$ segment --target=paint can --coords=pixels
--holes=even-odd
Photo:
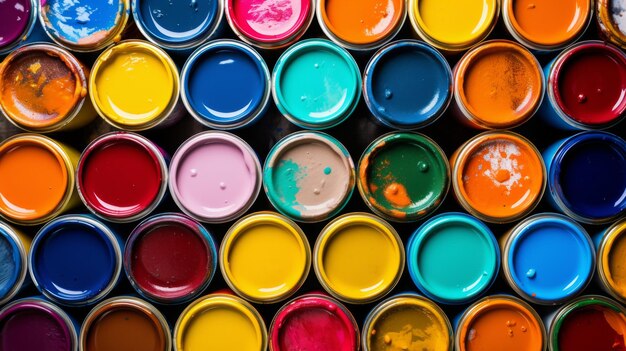
[[[418,289],[427,297],[439,303],[450,305],[465,304],[476,299],[487,291],[496,279],[500,265],[500,252],[497,241],[490,229],[477,219],[467,214],[450,212],[438,215],[423,223],[410,237],[407,247],[407,259],[408,269],[412,280]]]
[[[25,133],[16,135],[4,140],[0,144],[0,217],[19,225],[36,225],[45,223],[53,218],[79,204],[80,200],[74,190],[75,182],[75,171],[79,156],[78,152],[67,146],[45,136]]]
[[[624,349],[626,345],[626,338],[624,330],[626,330],[626,309],[617,302],[603,296],[595,295],[586,295],[574,300],[563,306],[553,313],[544,317],[544,323],[548,329],[549,351],[583,351],[590,350],[605,351]]]
[[[127,40],[110,47],[100,54],[93,66],[89,81],[89,94],[96,111],[106,122],[119,129],[130,131],[141,131],[158,126],[164,127],[172,124],[182,117],[185,112],[182,104],[178,103],[180,87],[178,71],[173,61],[167,53],[153,44],[138,40]]]
[[[232,40],[215,40],[199,48],[187,59],[181,74],[181,94],[182,100],[188,112],[199,122],[207,127],[226,130],[238,128],[252,124],[259,120],[267,110],[271,91],[270,72],[262,56],[251,47],[243,43]]]
[[[230,288],[243,298],[254,303],[273,303],[282,301],[293,295],[303,284],[309,273],[311,262],[311,252],[307,238],[304,233],[297,224],[285,217],[273,212],[259,212],[248,215],[236,222],[228,231],[222,241],[219,256],[219,265],[224,279]]]
[[[255,308],[245,301],[235,296],[227,294],[211,294],[196,300],[182,312],[176,324],[174,332],[174,351],[203,349],[208,350],[266,351],[268,345],[268,340],[266,326],[261,316]]]
[[[597,131],[589,131],[580,133],[554,143],[544,151],[543,155],[547,169],[548,192],[548,200],[555,209],[580,222],[592,224],[605,224],[615,221],[626,213],[626,142],[620,137],[610,133]]]
[[[454,113],[464,125],[479,129],[506,129],[516,127],[528,121],[538,110],[543,99],[545,84],[541,66],[532,53],[519,44],[506,40],[491,40],[476,46],[466,53],[457,64],[454,71],[454,90],[455,96]]]
[[[279,49],[291,45],[304,35],[311,23],[315,14],[315,0],[276,1],[266,2],[259,0],[225,0],[225,15],[230,27],[241,40],[256,47],[264,49]]]
[[[370,111],[377,121],[390,128],[407,130],[422,128],[434,122],[443,115],[449,105],[452,98],[453,90],[452,72],[445,58],[434,48],[427,44],[412,40],[400,40],[391,43],[383,47],[372,56],[364,71],[363,82],[363,93],[364,99]]]
[[[484,221],[492,223],[508,223],[521,219],[530,213],[540,202],[546,186],[546,170],[540,153],[530,141],[521,135],[507,131],[492,131],[479,134],[466,142],[451,156],[450,161],[452,169],[452,186],[457,200],[466,211]]]
[[[462,313],[457,322],[455,342],[455,349],[459,351],[486,350],[531,351],[546,351],[548,342],[545,327],[540,317],[532,307],[518,298],[507,295],[492,295],[484,298],[473,304]]]
[[[447,351],[452,351],[454,346],[453,329],[444,311],[432,301],[428,299],[413,293],[403,293],[391,297],[385,300],[372,309],[365,320],[362,332],[361,344],[364,351],[418,350]]]
[[[104,301],[97,305],[88,313],[83,322],[80,334],[80,351],[170,351],[172,342],[169,327],[166,320],[156,307],[138,298],[127,296],[118,296]]]
[[[221,33],[223,26],[223,5],[221,0],[209,0],[205,1],[189,0],[185,3],[173,3],[167,0],[132,0],[132,17],[140,32],[151,42],[167,50],[179,51],[190,50],[204,43],[211,38],[215,38]]]
[[[626,49],[626,23],[624,17],[626,17],[626,7],[621,1],[607,0],[596,0],[596,4],[595,11],[598,30],[598,34],[607,42],[610,42],[621,47],[622,49]]]
[[[562,52],[544,68],[547,84],[546,98],[542,105],[540,114],[546,123],[560,129],[571,130],[580,130],[603,129],[616,125],[626,117],[626,54],[613,45],[598,41],[584,41],[571,46]]]
[[[123,261],[125,273],[131,284],[140,295],[159,304],[180,304],[194,299],[206,289],[214,277],[217,266],[217,252],[216,245],[209,231],[196,221],[184,215],[175,213],[163,213],[150,217],[139,224],[131,233],[126,242]]]
[[[0,29],[0,56],[11,53],[16,48],[25,42],[29,37],[31,33],[39,23],[37,19],[39,8],[38,0],[11,0],[0,3],[0,23],[4,23]]]
[[[294,44],[283,53],[275,64],[272,79],[272,90],[274,101],[280,112],[292,123],[302,128],[309,129],[325,129],[338,125],[347,119],[355,109],[360,99],[361,82],[361,75],[357,63],[348,51],[327,40],[309,39]]]
[[[373,215],[366,213],[349,213],[338,217],[326,225],[317,238],[313,253],[313,266],[319,282],[330,295],[344,302],[354,304],[363,304],[376,301],[388,294],[396,285],[400,279],[404,268],[405,260],[405,253],[403,243],[395,229],[388,223]]]
[[[571,300],[583,291],[591,281],[594,273],[596,258],[594,247],[591,239],[583,227],[570,218],[558,214],[542,213],[531,216],[522,221],[500,238],[500,242],[502,253],[502,270],[507,282],[516,293],[531,303],[542,305],[554,305],[563,303]]]
[[[624,258],[626,253],[626,217],[616,222],[603,231],[594,236],[594,240],[597,250],[597,269],[596,280],[601,288],[612,297],[624,304],[626,303],[626,270],[622,264]]]
[[[421,39],[448,54],[458,53],[466,50],[485,39],[493,30],[498,20],[500,4],[500,0],[467,0],[462,2],[433,0],[408,0],[408,14],[413,30]]]
[[[270,326],[270,340],[269,351],[284,351],[305,349],[318,350],[359,351],[359,331],[357,323],[349,310],[337,300],[317,293],[309,293],[301,296],[285,304],[276,314]]]
[[[351,0],[317,0],[317,18],[319,25],[326,36],[339,45],[347,49],[358,51],[364,51],[376,49],[393,39],[402,29],[406,16],[406,0],[363,0],[355,3]]]
[[[407,222],[416,221],[425,217],[432,213],[441,205],[447,194],[450,181],[450,168],[444,152],[433,140],[422,134],[407,132],[393,132],[384,135],[372,142],[363,153],[359,162],[357,186],[362,198],[368,207],[376,214],[388,220],[398,222]]]
[[[194,135],[185,141],[178,149],[172,159],[169,172],[169,188],[173,198],[180,209],[188,215],[202,222],[211,223],[222,223],[234,220],[242,216],[254,203],[260,191],[262,183],[261,166],[254,150],[242,139],[231,133],[215,131],[208,131]],[[204,189],[200,193],[197,189]]]
[[[78,351],[77,332],[79,328],[71,318],[60,308],[42,299],[34,298],[25,298],[13,302],[0,310],[0,345],[8,350],[39,350]]]
[[[45,31],[52,40],[62,47],[77,52],[92,52],[99,51],[112,44],[119,42],[129,21],[130,13],[130,0],[113,0],[95,3],[87,0],[80,0],[69,2],[61,0],[47,0],[42,2],[39,14],[40,23]]]
[[[55,303],[70,307],[83,306],[93,304],[101,300],[113,290],[119,279],[122,266],[121,244],[115,233],[102,223],[87,215],[64,215],[56,218],[41,228],[33,240],[29,256],[30,275],[35,285],[44,296]]]
[[[350,199],[355,185],[355,167],[349,152],[342,143],[330,135],[320,132],[297,132],[287,136],[279,141],[271,150],[265,162],[263,173],[263,181],[265,193],[272,204],[278,211],[294,220],[304,222],[318,222],[332,218],[342,210]]]
[[[19,293],[22,288],[31,281],[27,279],[28,273],[28,261],[27,257],[30,249],[31,239],[30,237],[0,221],[0,307],[8,302]]]
[[[556,2],[551,0],[502,0],[502,12],[503,22],[509,33],[516,41],[534,51],[541,52],[560,50],[575,42],[584,34],[593,16],[593,0],[568,0]]]

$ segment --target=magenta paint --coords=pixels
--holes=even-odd
[[[221,223],[233,220],[244,214],[252,205],[256,199],[261,187],[261,165],[253,149],[242,139],[233,134],[219,131],[208,131],[191,137],[181,145],[172,158],[170,169],[169,187],[175,201],[183,212],[200,221],[210,223]]]
[[[29,33],[37,22],[36,21],[37,12],[36,1],[32,0],[5,0],[0,2],[0,54],[7,53],[14,48],[27,37]]]

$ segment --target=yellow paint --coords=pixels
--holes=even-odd
[[[428,42],[441,49],[457,51],[465,49],[485,38],[492,30],[498,16],[498,0],[410,0],[409,16],[416,31]]]
[[[363,213],[356,213],[342,216],[329,223],[319,236],[315,248],[315,259],[314,264],[316,273],[321,284],[334,296],[341,300],[351,303],[367,303],[382,297],[394,287],[402,274],[405,258],[404,248],[398,235],[390,225],[378,217]]]
[[[622,302],[626,302],[626,264],[624,258],[626,255],[626,219],[618,222],[608,229],[599,251],[599,263],[598,268],[600,277],[606,279],[607,287],[612,293],[617,298]]]
[[[174,333],[175,343],[175,351],[231,350],[244,351],[265,351],[267,347],[267,336],[265,324],[257,311],[250,305],[238,297],[225,294],[212,294],[195,301],[182,313],[177,322]]]
[[[106,120],[116,126],[144,129],[161,121],[171,112],[177,100],[179,91],[179,80],[177,70],[172,60],[164,51],[149,43],[140,41],[127,41],[114,46],[103,52],[95,63],[90,77],[89,88],[92,101],[99,114]]]
[[[310,263],[310,248],[306,237],[299,227],[286,217],[270,212],[260,212],[246,217],[233,225],[223,240],[220,252],[220,265],[223,275],[229,286],[239,294],[252,301],[262,303],[279,301],[288,297],[302,285],[309,271]]]

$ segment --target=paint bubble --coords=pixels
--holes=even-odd
[[[385,107],[380,106],[379,108],[378,106],[378,111],[382,113],[386,112],[386,111]]]
[[[477,335],[477,331],[474,329],[470,329],[470,331],[468,333],[467,340],[470,341],[471,341],[475,339]]]
[[[302,101],[306,101],[307,99],[307,97],[303,95],[303,96],[300,97],[301,102]]]
[[[191,177],[195,177],[199,174],[198,173],[197,169],[193,168],[195,169],[191,169],[190,172]]]
[[[527,328],[525,326],[521,326],[521,328],[520,328],[522,332],[525,332],[523,333],[527,332]]]
[[[321,190],[317,188],[316,187],[313,191],[313,192],[315,195],[319,195],[321,192]]]
[[[389,89],[385,89],[385,93],[384,91],[385,97],[387,99],[391,99],[393,96],[393,92]]]
[[[315,63],[314,66],[314,68],[318,69],[319,68],[319,64],[317,63]]]
[[[391,340],[392,341],[390,336],[389,335],[385,335],[384,338],[384,342],[387,344],[391,344]]]
[[[429,165],[427,163],[423,162],[418,162],[418,168],[420,172],[424,173],[428,171],[429,169]]]
[[[533,3],[530,4],[526,7],[529,9],[533,9],[537,6]]]
[[[330,167],[326,167],[324,170],[324,174],[328,175],[331,174],[332,170]]]
[[[220,182],[219,185],[220,189],[224,190],[225,188],[226,190],[226,184],[224,182]]]
[[[585,103],[587,101],[587,97],[582,93],[577,96],[577,101],[580,103]]]
[[[526,272],[526,276],[530,279],[534,279],[536,276],[536,270],[531,268],[532,269],[530,269]]]

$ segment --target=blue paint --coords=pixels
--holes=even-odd
[[[220,8],[218,0],[133,0],[133,17],[147,37],[154,40],[158,43],[171,48],[178,46],[191,46],[199,43],[213,34],[220,18]]]
[[[373,56],[365,70],[364,91],[366,103],[374,117],[382,123],[392,128],[405,129],[421,128],[435,121],[445,110],[451,101],[452,93],[452,73],[450,67],[444,57],[436,50],[427,44],[411,40],[404,40],[385,46]]]
[[[20,249],[13,236],[0,225],[0,301],[1,301],[14,291],[15,287],[19,280],[23,269],[21,253]]]
[[[31,273],[34,281],[40,291],[46,296],[59,303],[70,305],[78,305],[92,303],[103,297],[117,280],[121,266],[121,250],[118,243],[112,233],[101,223],[88,216],[80,215],[59,217],[42,228],[36,236],[33,242],[30,254]]]
[[[557,209],[580,221],[592,223],[606,223],[626,213],[626,142],[618,136],[605,132],[590,131],[578,134],[554,144],[543,153],[548,172],[549,199]]]
[[[270,95],[269,86],[269,71],[261,56],[248,45],[228,40],[224,40],[210,43],[198,49],[187,61],[183,69],[182,77],[183,93],[190,112],[201,122],[211,127],[228,129],[238,127],[252,123],[262,116],[267,107]]]
[[[593,275],[595,264],[595,251],[590,238],[583,228],[572,220],[562,215],[550,214],[542,214],[530,218],[519,225],[513,233],[507,251],[507,261],[508,271],[515,286],[529,299],[539,303],[549,304],[562,302],[577,295],[587,286]]]

